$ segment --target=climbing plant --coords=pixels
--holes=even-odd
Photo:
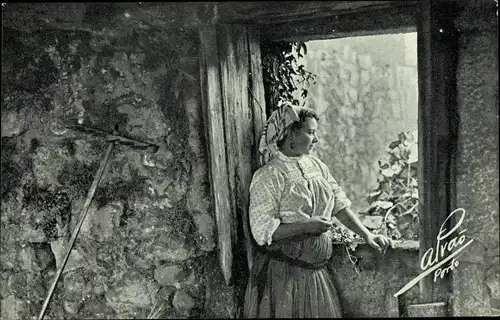
[[[307,89],[303,88],[302,84],[307,83],[311,83],[315,84],[315,76],[312,72],[308,71],[304,65],[299,63],[299,59],[304,57],[307,53],[307,48],[305,42],[275,42],[264,39],[261,43],[261,49],[263,73],[263,78],[267,110],[269,112],[274,110],[279,100],[289,101],[298,105],[302,103],[294,98],[293,93],[300,89],[302,99],[306,98],[308,93]]]
[[[378,185],[376,189],[368,195],[368,201],[370,205],[366,213],[365,226],[373,228],[374,233],[384,234],[394,239],[416,240],[418,237],[418,230],[419,214],[418,207],[419,201],[417,167],[418,162],[417,133],[415,130],[410,132],[401,132],[398,136],[398,140],[391,143],[387,149],[387,156],[379,161],[379,170]]]

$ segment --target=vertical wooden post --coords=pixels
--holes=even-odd
[[[251,268],[253,243],[250,232],[248,222],[249,188],[253,173],[257,166],[257,152],[259,140],[265,121],[265,103],[260,54],[260,41],[258,32],[243,25],[220,25],[207,27],[200,31],[201,53],[201,76],[202,94],[208,146],[211,178],[211,187],[217,226],[219,258],[227,285],[232,283],[232,272],[244,272],[245,267]],[[246,256],[247,263],[243,267],[238,260]],[[243,273],[237,276],[247,279]]]
[[[225,124],[224,129],[226,137],[226,148],[230,194],[233,213],[233,229],[237,231],[238,221],[242,212],[246,210],[248,188],[250,183],[251,175],[251,148],[253,141],[252,114],[249,105],[248,80],[249,65],[246,27],[241,25],[219,25],[217,29],[218,33],[218,44],[220,56],[220,63],[223,107]],[[235,242],[237,234],[233,233]]]
[[[262,66],[260,44],[260,36],[259,32],[256,28],[248,27],[248,36],[250,75],[249,80],[250,106],[253,116],[253,135],[252,158],[252,174],[259,167],[259,155],[258,151],[260,139],[262,133],[266,122],[266,105],[262,71]],[[254,242],[249,227],[248,212],[246,212],[243,223],[245,239],[246,239],[247,259],[249,269],[250,271],[253,263],[253,250]]]
[[[232,247],[232,232],[233,217],[230,202],[230,194],[227,173],[228,171],[226,159],[226,139],[224,133],[224,121],[219,63],[219,57],[217,47],[217,34],[215,26],[209,26],[199,31],[200,43],[200,75],[202,91],[202,101],[204,112],[204,119],[208,145],[209,159],[209,163],[211,178],[211,190],[216,221],[219,259],[226,283],[230,284],[232,273],[232,262],[233,258]]]
[[[231,201],[233,210],[233,228],[239,232],[232,234],[240,237],[233,240],[245,248],[248,266],[251,267],[252,250],[253,246],[248,225],[249,188],[253,173],[256,167],[258,142],[262,131],[265,114],[264,90],[262,80],[262,70],[260,58],[260,42],[257,31],[243,25],[219,25],[218,30],[218,44],[220,56],[220,60],[222,91],[222,99],[224,108],[227,162]]]
[[[452,206],[455,202],[453,193],[455,180],[452,167],[455,142],[453,115],[453,111],[455,107],[456,87],[455,81],[456,71],[456,38],[453,23],[453,17],[456,11],[449,3],[426,0],[421,3],[417,32],[418,42],[419,113],[419,139],[420,145],[419,158],[421,164],[419,168],[420,220],[420,258],[428,249],[433,248],[435,254],[438,234],[442,224],[453,210]],[[450,293],[451,273],[435,282],[432,273],[420,281],[421,302],[426,303],[446,302]]]

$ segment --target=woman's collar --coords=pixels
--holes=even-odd
[[[302,155],[294,157],[288,156],[284,154],[284,153],[279,150],[277,150],[276,153],[276,158],[277,158],[282,161],[287,162],[293,163],[298,161],[304,157],[304,155]]]

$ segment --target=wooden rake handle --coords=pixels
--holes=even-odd
[[[87,196],[80,219],[74,231],[73,231],[67,251],[63,261],[58,271],[46,298],[43,305],[42,309],[39,315],[38,320],[42,320],[60,277],[68,260],[70,253],[78,235],[89,208],[95,192],[104,172],[107,163],[109,159],[111,153],[114,146],[114,142],[109,143],[109,144],[104,157],[97,172],[93,182],[88,192]]]

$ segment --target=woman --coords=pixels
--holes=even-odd
[[[392,246],[392,242],[389,238],[379,235],[373,235],[350,209],[350,201],[331,175],[326,165],[318,159],[309,154],[318,140],[317,135],[318,117],[312,109],[295,107],[287,102],[279,106],[269,119],[260,142],[261,163],[263,167],[256,171],[251,182],[250,194],[249,222],[252,235],[258,246],[254,258],[249,283],[245,295],[244,318],[286,318],[322,317],[329,318],[342,317],[341,308],[335,287],[332,282],[326,266],[332,254],[331,217],[335,216],[347,227],[362,236],[370,246],[384,253],[388,246]]]

